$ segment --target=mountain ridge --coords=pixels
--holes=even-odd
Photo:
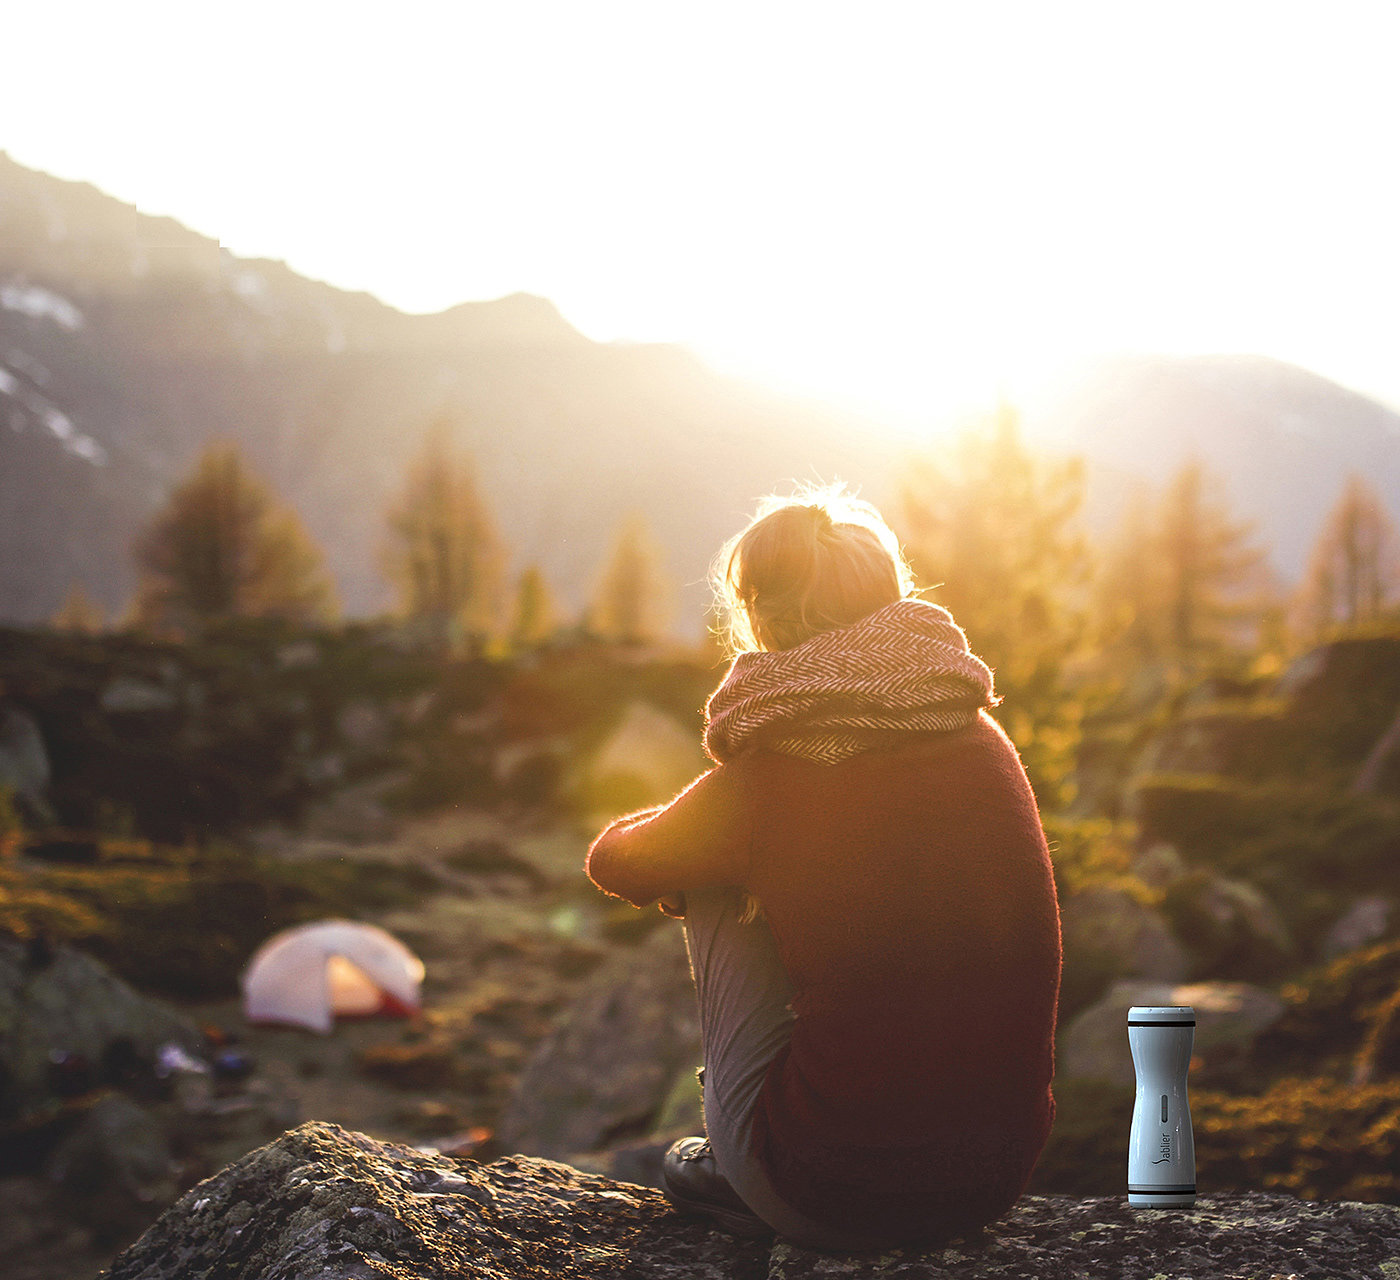
[[[429,423],[445,413],[473,461],[516,571],[537,562],[567,610],[583,606],[621,520],[636,511],[650,523],[676,582],[679,629],[698,635],[708,600],[705,578],[710,555],[747,518],[757,497],[802,479],[845,479],[897,518],[899,467],[913,448],[878,421],[719,375],[679,344],[597,343],[575,330],[549,300],[521,293],[418,315],[299,274],[277,259],[242,259],[171,218],[148,215],[84,183],[52,178],[0,155],[0,620],[30,624],[50,617],[75,582],[117,616],[136,586],[132,541],[209,440],[232,439],[298,512],[323,549],[349,615],[384,610],[392,596],[379,571],[385,512]],[[1129,500],[1133,477],[1157,484],[1194,453],[1221,476],[1235,516],[1255,522],[1281,579],[1297,579],[1316,531],[1349,471],[1362,472],[1400,513],[1400,416],[1368,397],[1266,356],[1107,359],[1026,420],[1031,440],[1087,456],[1091,515],[1101,527]]]
[[[50,616],[75,580],[115,613],[136,586],[128,551],[136,532],[210,439],[233,438],[303,518],[326,552],[348,612],[362,615],[386,607],[390,592],[376,571],[385,511],[428,422],[445,413],[455,420],[457,441],[474,455],[484,493],[519,568],[537,559],[568,608],[581,607],[618,524],[634,508],[647,516],[680,584],[680,617],[699,632],[707,557],[747,512],[749,500],[793,475],[851,473],[859,423],[719,377],[684,348],[662,344],[598,344],[576,331],[549,301],[522,293],[418,316],[298,275],[281,262],[238,258],[169,219],[152,220],[86,184],[62,182],[0,159],[0,285],[25,304],[0,309],[0,448],[0,617],[28,623]]]

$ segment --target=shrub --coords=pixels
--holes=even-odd
[[[1260,1066],[1270,1066],[1275,1072],[1327,1069],[1337,1074],[1349,1074],[1351,1061],[1360,1050],[1386,1001],[1400,988],[1400,939],[1393,939],[1341,957],[1315,969],[1281,989],[1286,1009],[1278,1022],[1257,1040],[1253,1056]]]
[[[1203,1193],[1273,1189],[1309,1199],[1346,1199],[1400,1204],[1400,1080],[1355,1088],[1328,1079],[1289,1077],[1276,1081],[1257,1097],[1193,1090],[1191,1100],[1198,1183]],[[1123,1195],[1134,1090],[1096,1081],[1068,1080],[1056,1083],[1057,1112],[1053,1131],[1029,1185],[1034,1194]]]
[[[1209,775],[1149,775],[1135,788],[1135,806],[1144,841],[1173,843],[1191,861],[1204,862],[1236,874],[1268,876],[1290,889],[1309,884],[1370,889],[1390,874],[1400,849],[1400,805],[1383,797],[1350,797],[1325,776],[1308,786],[1284,781],[1255,785]]]
[[[1057,891],[1062,902],[1084,888],[1109,881],[1118,882],[1128,876],[1130,864],[1131,827],[1104,819],[1074,819],[1059,815],[1045,815],[1043,823],[1050,851]]]
[[[202,855],[158,847],[144,864],[106,862],[89,867],[6,868],[0,882],[0,928],[22,938],[39,933],[55,942],[68,942],[94,954],[135,986],[165,995],[193,999],[222,997],[236,993],[238,976],[255,949],[278,929],[329,916],[355,916],[361,909],[407,904],[438,883],[422,868],[340,860],[287,864],[252,856],[224,847]]]
[[[1290,1077],[1279,1080],[1257,1098],[1199,1091],[1191,1099],[1198,1183],[1212,1190],[1278,1189],[1305,1199],[1400,1203],[1400,1079],[1356,1088],[1328,1079]]]

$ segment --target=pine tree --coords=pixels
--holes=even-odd
[[[424,631],[433,643],[446,648],[462,645],[477,649],[500,628],[503,553],[493,522],[479,494],[471,459],[450,446],[451,421],[442,417],[429,428],[417,457],[411,462],[399,497],[388,513],[389,541],[385,556],[386,571],[397,588],[401,613]]]
[[[236,444],[213,443],[203,452],[189,477],[177,487],[137,543],[136,555],[144,576],[134,613],[141,626],[193,634],[216,622],[243,617],[279,618],[304,623],[324,622],[335,614],[335,596],[320,552],[294,511],[278,501],[269,486],[247,467]]]
[[[1024,441],[1017,412],[1004,404],[986,421],[967,428],[944,454],[915,463],[902,491],[906,551],[918,580],[934,584],[929,597],[948,608],[969,637],[970,646],[994,669],[996,688],[1004,701],[996,713],[1020,749],[1043,803],[1055,806],[1064,799],[1079,732],[1080,706],[1067,688],[1066,670],[1082,643],[1089,552],[1078,523],[1084,494],[1083,466],[1079,459],[1050,459],[1033,454]]]
[[[1327,517],[1314,544],[1308,569],[1299,595],[1306,628],[1317,635],[1333,627],[1355,625],[1382,614],[1390,603],[1400,600],[1400,533],[1380,497],[1366,481],[1353,473]]]
[[[600,637],[626,644],[639,644],[656,640],[663,635],[670,617],[671,591],[663,570],[661,553],[641,516],[634,514],[621,524],[608,560],[602,572],[588,615],[589,628]]]

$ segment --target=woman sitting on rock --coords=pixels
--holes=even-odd
[[[606,892],[683,919],[702,1023],[705,1138],[683,1139],[666,1154],[665,1183],[672,1204],[740,1235],[778,1234],[800,1245],[838,1251],[933,1243],[973,1231],[1003,1214],[1020,1198],[1051,1127],[1053,1042],[1061,960],[1057,897],[1037,807],[1015,748],[990,716],[992,678],[946,610],[916,598],[896,539],[873,508],[836,490],[770,502],[720,554],[715,576],[737,658],[707,707],[705,750],[718,763],[668,804],[614,821],[589,849],[587,873]]]

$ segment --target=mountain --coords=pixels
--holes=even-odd
[[[709,559],[763,495],[796,479],[849,479],[878,503],[896,492],[901,448],[881,424],[715,374],[681,346],[593,342],[574,330],[547,300],[523,295],[465,304],[435,315],[406,315],[372,298],[300,277],[281,262],[241,259],[170,219],[149,216],[94,189],[24,168],[0,152],[0,621],[31,623],[51,616],[76,581],[116,615],[135,589],[131,543],[210,439],[231,438],[297,511],[325,550],[347,613],[360,616],[386,607],[391,595],[378,570],[386,510],[430,421],[450,412],[517,569],[537,562],[565,605],[585,603],[620,522],[635,510],[647,519],[680,586],[677,629],[697,635],[708,597],[704,582]],[[1146,358],[1103,362],[1058,399],[1027,414],[1032,436],[1089,458],[1091,516],[1107,522],[1143,480],[1158,484],[1193,453],[1223,478],[1234,514],[1254,522],[1283,579],[1297,578],[1321,520],[1351,470],[1367,476],[1400,516],[1400,417],[1383,406],[1295,366],[1256,357]]]
[[[566,604],[582,605],[623,517],[641,511],[667,556],[669,573],[679,582],[678,625],[698,635],[707,595],[703,582],[710,557],[762,495],[797,477],[873,479],[889,474],[892,450],[868,424],[713,373],[682,347],[650,344],[598,344],[577,333],[544,299],[519,295],[419,317],[297,275],[280,262],[241,259],[167,218],[152,218],[84,184],[65,182],[20,166],[0,152],[0,621],[32,622],[50,616],[76,581],[115,614],[136,585],[130,551],[134,538],[209,439],[231,438],[297,511],[325,550],[347,612],[365,615],[391,599],[378,570],[386,509],[430,420],[450,412],[517,568],[537,562]]]
[[[1295,581],[1304,570],[1313,539],[1350,473],[1358,473],[1377,489],[1400,524],[1400,413],[1300,367],[1261,356],[1187,357],[1134,357],[1101,362],[1037,412],[1031,424],[1037,437],[1060,451],[1084,454],[1089,462],[1090,514],[1103,524],[1140,496],[1142,482],[1159,484],[1189,458],[1200,459],[1220,481],[1232,514],[1253,523],[1258,544],[1268,549],[1274,569],[1283,581]]]

